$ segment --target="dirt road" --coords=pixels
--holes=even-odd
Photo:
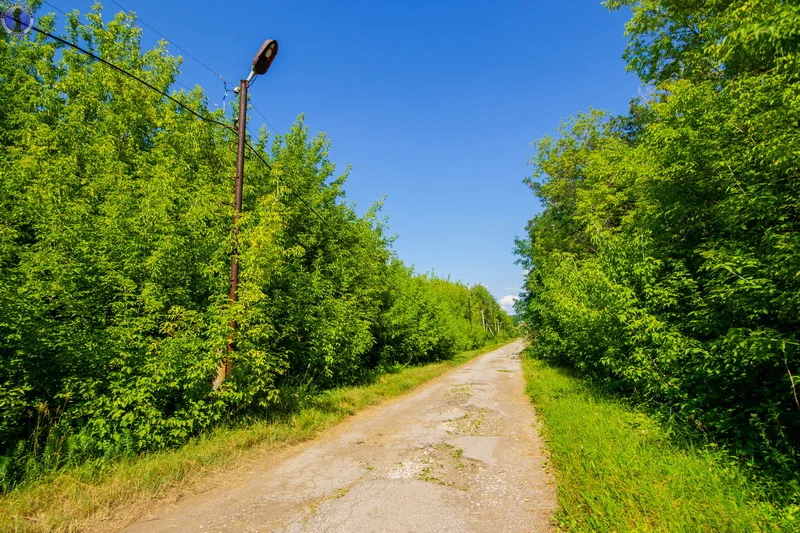
[[[414,532],[495,531],[551,531],[549,519],[556,507],[554,484],[544,465],[545,458],[539,437],[534,428],[535,414],[525,394],[519,358],[522,342],[516,342],[472,361],[402,399],[363,412],[311,442],[293,448],[281,462],[239,480],[236,486],[228,486],[180,501],[168,509],[158,511],[130,527],[129,532],[217,531],[354,532],[381,531]]]

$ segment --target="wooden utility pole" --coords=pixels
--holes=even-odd
[[[242,204],[246,139],[248,87],[249,80],[240,80],[239,97],[238,140],[235,191],[235,197],[233,235],[233,245],[231,257],[231,271],[229,301],[232,308],[238,300],[239,266],[239,251],[238,247],[239,223],[242,211]],[[227,356],[225,362],[225,377],[229,376],[233,366],[233,354],[236,348],[235,339],[235,332],[237,328],[237,323],[235,319],[231,319],[229,336],[227,348]]]
[[[238,300],[239,268],[239,224],[242,212],[245,157],[245,152],[247,144],[247,115],[248,89],[249,85],[256,76],[265,74],[269,69],[278,52],[278,43],[274,40],[266,40],[259,49],[252,62],[252,69],[247,79],[242,79],[238,88],[239,108],[237,123],[238,144],[237,149],[234,210],[232,233],[231,267],[229,301],[233,314],[229,323],[229,332],[226,353],[217,372],[217,376],[212,385],[214,390],[219,388],[232,371],[236,346],[236,330],[238,325],[235,319],[235,305]]]
[[[472,298],[471,290],[469,293],[468,306],[468,314],[470,326],[470,330],[472,333],[473,327],[472,308],[471,304]]]
[[[242,211],[245,150],[246,146],[246,137],[248,85],[248,80],[241,80],[239,90],[239,112],[237,121],[238,131],[237,159],[236,166],[234,211],[232,235],[231,267],[229,297],[229,304],[232,309],[238,300],[239,262],[239,223]],[[218,370],[216,379],[213,385],[216,390],[232,372],[235,348],[235,335],[237,327],[236,321],[233,317],[229,323],[229,330],[226,354]]]

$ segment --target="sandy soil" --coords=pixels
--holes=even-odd
[[[403,398],[360,413],[314,440],[292,448],[277,461],[270,461],[224,486],[156,509],[126,530],[130,532],[215,531],[353,532],[552,531],[550,519],[556,508],[555,485],[545,466],[546,456],[536,428],[535,413],[526,396],[519,358],[523,343],[517,342],[480,357]]]

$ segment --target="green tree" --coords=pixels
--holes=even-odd
[[[655,87],[652,98],[633,102],[628,117],[612,117],[590,110],[562,126],[559,138],[540,141],[534,162],[534,176],[527,181],[546,209],[529,223],[527,236],[516,243],[521,265],[530,270],[520,308],[542,356],[570,365],[650,405],[659,406],[664,414],[727,444],[743,456],[789,471],[796,467],[800,442],[800,408],[796,396],[800,366],[797,311],[800,297],[800,221],[796,207],[800,198],[798,154],[800,147],[800,86],[797,73],[798,7],[780,1],[695,3],[649,0],[638,2],[610,2],[611,7],[632,6],[633,16],[627,27],[630,42],[626,55],[630,68]]]

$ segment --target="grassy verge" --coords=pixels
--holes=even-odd
[[[139,458],[114,461],[100,461],[61,471],[22,487],[0,497],[0,531],[82,531],[116,530],[142,512],[152,501],[172,498],[209,486],[215,475],[238,464],[258,458],[263,461],[264,453],[307,440],[359,410],[405,393],[459,365],[502,345],[498,344],[457,355],[453,359],[423,366],[407,368],[395,373],[384,375],[371,384],[328,391],[305,402],[305,406],[276,420],[256,422],[242,428],[220,428],[193,441],[178,449],[147,455]]]
[[[712,447],[698,448],[672,441],[653,419],[591,388],[587,383],[563,370],[551,367],[543,362],[525,358],[523,364],[528,385],[527,392],[536,406],[544,423],[543,433],[548,445],[558,482],[559,513],[555,516],[562,531],[581,532],[747,532],[800,531],[800,510],[796,507],[780,509],[765,498],[745,472],[721,451]]]

